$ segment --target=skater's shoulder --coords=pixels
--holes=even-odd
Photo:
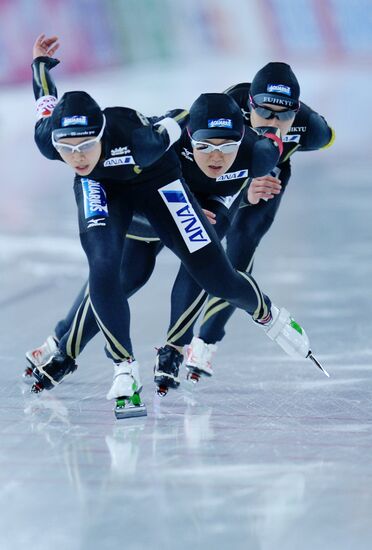
[[[148,118],[138,111],[129,107],[115,106],[104,108],[103,112],[109,125],[117,124],[121,124],[124,120],[126,123],[131,122],[137,125],[149,125],[150,123]]]
[[[239,98],[243,96],[248,96],[250,90],[251,84],[252,83],[246,82],[242,82],[240,83],[234,84],[227,88],[227,89],[223,91],[234,98],[234,99]]]
[[[300,108],[289,131],[287,140],[293,139],[294,136],[298,136],[298,142],[302,149],[319,149],[329,144],[332,139],[333,131],[323,116],[321,115],[305,103],[301,102]]]

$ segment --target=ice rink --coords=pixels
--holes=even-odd
[[[0,309],[1,348],[0,548],[6,550],[109,550],[119,547],[129,550],[235,549],[240,550],[370,550],[372,537],[372,399],[371,288],[372,188],[370,178],[370,145],[367,141],[368,120],[354,121],[344,99],[330,92],[345,84],[342,70],[315,82],[310,72],[301,74],[304,100],[325,116],[340,136],[331,150],[293,155],[293,176],[275,223],[259,249],[254,274],[276,305],[284,305],[309,332],[312,348],[332,376],[328,379],[309,362],[290,359],[241,311],[234,316],[215,359],[215,376],[194,386],[183,380],[180,388],[162,399],[155,395],[152,373],[156,347],[164,343],[169,313],[169,292],[178,263],[168,250],[158,257],[156,272],[147,286],[131,300],[133,341],[144,379],[143,395],[149,417],[116,421],[106,395],[113,371],[103,352],[103,339],[99,335],[80,357],[78,371],[53,391],[34,397],[21,380],[26,350],[41,344],[64,314],[88,273],[78,240],[70,170],[41,158],[32,143],[33,101],[30,89],[3,92],[1,99],[3,170],[0,245],[1,268]],[[231,72],[228,83],[209,76],[208,88],[199,73],[186,83],[186,76],[175,75],[172,82],[181,91],[176,98],[165,77],[152,92],[156,97],[156,113],[165,107],[185,106],[202,91],[215,91],[244,78],[242,72]],[[103,104],[126,103],[150,113],[143,87],[145,75],[130,75],[120,90],[120,78],[113,75],[110,91],[102,82],[85,81],[86,89],[100,98]],[[19,110],[25,121],[25,133],[6,116],[9,109]],[[354,89],[363,89],[363,77]],[[170,94],[162,95],[162,85]]]

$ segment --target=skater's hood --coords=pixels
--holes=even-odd
[[[90,95],[83,91],[72,91],[64,94],[54,109],[52,116],[52,124],[53,136],[56,142],[60,139],[74,137],[94,137],[98,136],[102,128],[104,121],[103,114],[100,107]]]
[[[244,121],[242,113],[237,103],[229,95],[221,93],[206,93],[200,95],[192,105],[190,109],[190,118],[188,126],[188,130],[191,137],[196,141],[206,139],[218,138],[223,139],[230,139],[238,141],[241,139],[244,131]]]
[[[273,104],[291,109],[296,109],[299,107],[300,87],[297,78],[289,65],[282,62],[270,62],[257,72],[251,83],[250,93],[255,103],[259,105],[265,103]]]

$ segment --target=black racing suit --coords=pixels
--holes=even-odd
[[[264,128],[256,130],[247,129],[235,161],[226,173],[216,179],[205,176],[194,160],[189,134],[185,128],[180,141],[173,146],[181,161],[183,175],[202,208],[213,211],[216,215],[216,224],[212,226],[220,240],[224,237],[239,206],[242,194],[246,193],[246,186],[250,176],[264,175],[279,156],[282,145],[277,137],[278,131],[274,128]],[[157,255],[164,246],[146,217],[137,211],[129,230],[124,250],[122,276],[123,291],[128,298],[146,283],[153,271]],[[208,296],[207,292],[200,286],[190,274],[189,270],[182,264],[173,287],[171,297],[171,316],[167,340],[174,345],[181,346],[189,342],[196,321]],[[76,357],[98,330],[90,311],[80,308],[66,342],[64,334],[68,329],[81,297],[80,295],[64,322],[60,322],[56,331],[57,337],[61,339],[61,346],[66,345],[68,355]],[[259,288],[253,285],[256,290],[260,296]],[[256,284],[250,279],[251,285]]]
[[[241,271],[252,273],[254,254],[262,238],[270,228],[273,222],[291,175],[290,156],[297,151],[311,151],[329,147],[334,141],[334,132],[328,125],[324,118],[302,102],[300,108],[294,119],[293,125],[287,135],[283,137],[283,151],[276,167],[270,173],[280,179],[282,188],[281,193],[266,201],[261,199],[257,205],[250,205],[247,201],[243,200],[240,208],[226,237],[226,250],[229,258],[235,268]],[[222,340],[225,333],[225,325],[235,310],[234,306],[219,298],[210,297],[205,310],[200,332],[200,336],[206,343],[213,343]],[[250,84],[241,83],[226,91],[240,106],[245,117],[247,126],[250,126],[249,101]]]
[[[130,319],[128,303],[123,295],[121,278],[124,240],[135,210],[144,214],[164,244],[174,251],[200,286],[210,294],[222,296],[226,300],[245,310],[257,320],[266,317],[271,306],[269,298],[263,295],[252,278],[233,269],[214,230],[182,177],[179,159],[176,152],[171,146],[176,136],[175,121],[186,118],[178,110],[170,124],[171,115],[154,124],[141,114],[131,109],[121,107],[105,108],[106,127],[102,140],[102,156],[88,177],[75,176],[74,189],[78,212],[80,239],[89,264],[89,293],[77,312],[73,324],[91,305],[97,324],[105,336],[107,353],[117,363],[133,357],[129,331]],[[35,126],[35,140],[42,154],[51,160],[62,160],[51,142],[51,122],[52,100],[45,111],[45,96],[56,96],[56,91],[48,70],[55,62],[46,57],[39,57],[33,62],[34,78],[34,89],[41,117]]]

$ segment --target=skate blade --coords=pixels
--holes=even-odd
[[[212,375],[212,373],[209,373],[196,367],[192,367],[185,365],[188,370],[188,372],[186,376],[187,380],[188,380],[196,384],[197,383],[199,382],[201,378],[210,378]]]
[[[200,380],[201,376],[199,372],[194,371],[190,369],[188,373],[187,374],[186,379],[194,384],[197,384]]]
[[[158,388],[165,388],[170,389],[168,388],[176,389],[178,388],[180,384],[179,380],[169,376],[169,377],[165,375],[157,375],[159,376],[154,376],[154,381]]]
[[[169,390],[169,387],[167,386],[159,385],[156,390],[157,395],[159,395],[161,397],[165,397],[167,394]]]
[[[311,359],[317,368],[318,367],[329,379],[330,377],[329,373],[325,370],[319,362],[313,355],[311,351],[308,352],[307,358]]]
[[[33,373],[31,367],[27,367],[24,372],[23,371],[22,378],[24,383],[29,385],[34,383],[35,382],[35,378],[33,377]]]
[[[124,407],[120,407],[116,406],[114,410],[116,418],[119,419],[131,418],[136,417],[147,416],[147,410],[145,404],[136,405],[128,404]]]
[[[35,394],[39,394],[44,391],[45,388],[38,382],[34,382],[30,390],[31,393]]]

